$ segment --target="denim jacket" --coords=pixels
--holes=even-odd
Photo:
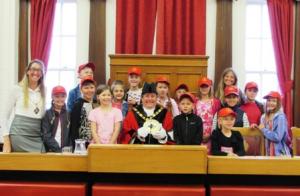
[[[67,103],[67,110],[70,111],[73,109],[74,104],[78,98],[81,98],[81,93],[79,85],[78,84],[75,88],[69,91]]]
[[[287,121],[286,117],[284,113],[280,111],[279,111],[274,115],[272,125],[272,129],[270,129],[270,127],[267,122],[266,124],[265,118],[265,114],[261,117],[261,121],[266,126],[262,130],[266,140],[265,144],[266,150],[268,153],[270,149],[269,145],[270,141],[274,143],[275,151],[275,156],[286,155],[290,156],[290,153],[289,148],[286,143],[288,140],[289,135],[288,134],[288,128]]]

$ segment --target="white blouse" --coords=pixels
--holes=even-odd
[[[29,88],[29,94],[28,107],[24,107],[24,95],[22,87],[18,85],[15,85],[11,90],[10,94],[7,98],[3,105],[4,110],[2,114],[4,116],[0,116],[0,132],[2,132],[3,136],[9,135],[9,121],[11,114],[17,115],[24,116],[37,119],[41,119],[44,115],[45,111],[45,107],[42,99],[41,92],[39,87],[34,90],[33,90]]]

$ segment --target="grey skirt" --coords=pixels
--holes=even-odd
[[[28,117],[17,115],[16,114],[12,122],[10,130],[10,137],[12,149],[12,152],[45,152],[45,148],[42,140],[41,133],[41,119],[36,119]]]

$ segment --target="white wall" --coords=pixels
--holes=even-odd
[[[77,65],[79,65],[88,62],[89,54],[89,28],[90,8],[90,1],[88,0],[77,0],[77,57],[76,61]]]
[[[245,16],[246,8],[246,1],[242,0],[240,1],[233,1],[233,14],[232,18],[233,18],[232,25],[233,29],[232,32],[232,61],[233,65],[232,66],[238,76],[238,85],[240,89],[244,89],[244,84],[246,79],[245,76],[245,40],[245,24],[246,20]]]
[[[206,12],[207,16],[206,23],[206,55],[209,56],[208,63],[208,71],[207,75],[210,79],[214,79],[215,61],[215,49],[216,29],[216,0],[207,0],[207,8]]]
[[[3,102],[3,97],[8,96],[9,90],[13,85],[17,83],[17,75],[18,71],[17,66],[18,58],[18,26],[19,0],[1,0],[0,13],[0,55],[0,112],[3,112],[2,106],[6,103]],[[2,141],[2,136],[0,136],[0,141]]]

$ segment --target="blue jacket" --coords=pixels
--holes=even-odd
[[[70,111],[73,109],[74,104],[78,98],[81,98],[81,93],[79,85],[78,84],[75,88],[69,91],[67,103],[67,110]]]
[[[277,156],[284,155],[290,155],[290,152],[288,147],[286,143],[288,140],[288,128],[287,121],[286,117],[284,113],[280,111],[279,111],[274,115],[272,125],[272,130],[271,130],[269,125],[265,122],[265,113],[261,118],[261,122],[265,124],[265,128],[261,129],[266,139],[265,148],[266,146],[266,152],[268,153],[270,149],[269,150],[269,145],[270,141],[274,142],[275,151],[275,155]]]

